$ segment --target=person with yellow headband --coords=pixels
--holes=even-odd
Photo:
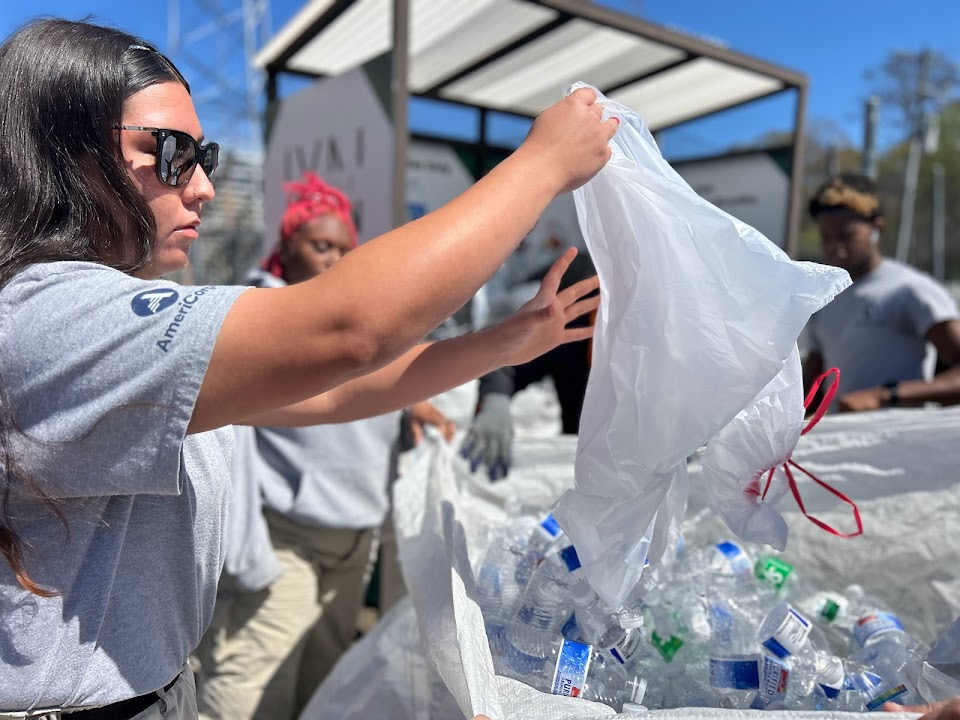
[[[827,367],[838,367],[841,372],[840,386],[832,411],[862,411],[899,406],[921,406],[927,403],[954,404],[960,402],[960,314],[952,296],[929,275],[882,255],[879,242],[886,223],[875,183],[865,176],[843,173],[825,182],[809,202],[809,212],[818,225],[825,262],[849,271],[854,284],[811,318],[808,327],[810,350],[803,367],[806,387]],[[935,348],[939,368],[946,368],[930,379],[923,376],[928,343]]]

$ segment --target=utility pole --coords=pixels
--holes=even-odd
[[[920,64],[917,91],[919,100],[917,112],[911,120],[910,137],[907,162],[905,170],[901,209],[901,214],[896,251],[897,260],[907,263],[913,231],[913,222],[918,178],[925,137],[930,126],[930,119],[927,107],[930,94],[928,82],[931,62],[931,53],[926,48],[919,57]]]
[[[936,161],[932,168],[932,268],[934,277],[942,283],[945,279],[946,252],[945,233],[945,184],[944,167],[942,163]]]
[[[876,144],[880,99],[876,96],[871,96],[865,104],[863,146],[861,164],[861,173],[875,181],[878,176],[878,158]]]

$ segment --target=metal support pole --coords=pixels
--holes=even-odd
[[[945,219],[945,184],[944,167],[942,163],[936,161],[932,168],[932,268],[934,277],[942,283],[945,279],[946,274]]]
[[[879,115],[879,97],[873,96],[865,102],[864,130],[861,170],[862,174],[874,180],[878,178],[878,158],[876,144],[876,139]]]
[[[393,220],[395,228],[403,225],[407,220],[406,199],[407,154],[409,139],[408,116],[408,98],[409,94],[408,81],[409,20],[410,0],[393,0],[393,33],[391,99],[391,113],[394,131],[393,166]]]
[[[901,262],[908,262],[913,230],[913,219],[918,178],[922,150],[920,138],[916,134],[910,140],[902,194],[901,213],[896,252],[896,259]]]
[[[793,148],[791,165],[790,196],[788,210],[786,249],[787,254],[792,258],[796,258],[799,250],[800,214],[803,203],[803,186],[805,147],[806,142],[805,133],[805,119],[807,100],[807,86],[805,82],[797,87],[797,95],[795,109]]]
[[[905,171],[896,259],[902,262],[907,262],[909,256],[912,237],[916,193],[921,157],[926,131],[926,122],[925,109],[928,96],[928,79],[931,61],[931,55],[928,49],[921,52],[918,81],[919,109],[916,117],[912,119],[912,124],[907,163]]]

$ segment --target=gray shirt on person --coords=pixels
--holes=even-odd
[[[245,483],[260,485],[264,507],[304,525],[327,528],[360,529],[380,527],[389,508],[388,487],[392,470],[391,449],[399,435],[401,412],[391,412],[379,416],[350,422],[298,428],[256,428],[256,452],[250,456],[238,457],[234,467],[235,476],[245,477]],[[287,283],[264,271],[253,271],[247,281],[258,287],[283,287]],[[241,460],[249,462],[248,466],[240,467]]]
[[[928,275],[894,260],[884,259],[878,267],[858,280],[830,303],[811,317],[808,327],[809,348],[822,354],[825,368],[838,367],[841,373],[839,396],[845,393],[895,382],[922,378],[927,345],[926,335],[933,325],[959,317],[956,303],[946,290]]]
[[[0,711],[105,704],[160,689],[178,674],[211,619],[223,554],[222,529],[226,521],[232,429],[185,435],[220,325],[243,287],[183,287],[167,281],[144,281],[93,263],[57,262],[31,266],[0,289],[0,381],[17,431],[10,434],[12,459],[34,479],[37,489],[55,500],[66,524],[61,524],[32,493],[17,484],[9,495],[9,511],[25,545],[27,569],[33,581],[57,594],[44,598],[23,590],[6,562],[0,562]]]

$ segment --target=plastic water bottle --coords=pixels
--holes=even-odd
[[[719,707],[730,709],[747,709],[756,705],[759,697],[760,673],[759,657],[755,650],[755,641],[749,630],[752,619],[728,593],[719,592],[712,598],[710,607],[711,647],[708,664],[709,684],[715,693]]]
[[[547,556],[534,572],[524,592],[516,617],[523,623],[543,630],[558,631],[569,617],[572,606],[571,590],[580,578],[580,563],[575,549],[571,544]]]
[[[757,577],[775,589],[778,595],[784,598],[814,621],[822,625],[830,625],[839,617],[844,616],[849,605],[848,599],[841,593],[817,589],[797,573],[793,565],[774,555],[761,555],[756,563],[754,570]]]
[[[863,648],[882,640],[891,640],[913,652],[918,648],[918,642],[906,632],[898,616],[892,612],[881,603],[867,595],[860,585],[850,585],[845,592],[850,601],[849,616],[852,622],[851,631],[856,648]]]
[[[516,567],[516,580],[521,589],[527,585],[534,571],[549,553],[553,549],[565,538],[565,534],[552,514],[547,514],[533,529],[527,540],[526,550]]]
[[[486,555],[477,575],[476,586],[478,603],[485,617],[508,616],[514,612],[519,604],[523,587],[516,580],[518,566],[527,556],[528,540],[538,524],[533,517],[522,515],[501,528],[492,535]]]
[[[917,688],[921,673],[920,663],[914,660],[913,653],[917,646],[916,641],[903,630],[898,618],[890,613],[878,613],[862,616],[854,627],[855,640],[864,646],[850,657],[850,661],[864,669],[854,675],[852,679],[853,685],[863,696],[866,709],[872,711],[891,701],[906,705],[922,704]]]
[[[576,606],[574,621],[584,642],[602,649],[615,661],[629,669],[634,668],[639,658],[643,638],[639,628],[621,628],[618,616],[605,607],[602,602],[586,581],[581,580],[572,588],[572,597]]]
[[[863,708],[868,711],[878,710],[887,702],[894,702],[904,705],[924,704],[916,688],[919,670],[912,672],[909,659],[902,648],[894,644],[890,647],[884,648],[885,642],[875,644],[852,656],[849,664],[853,669],[848,671],[848,688],[855,690],[860,697]]]
[[[772,677],[778,674],[773,666],[779,664],[786,668],[788,697],[778,698],[785,700],[793,707],[801,705],[803,709],[819,709],[816,704],[819,699],[835,701],[843,688],[845,676],[842,661],[826,651],[826,643],[816,635],[816,630],[809,619],[786,602],[782,602],[768,613],[759,631],[759,640],[765,652],[771,656],[769,675],[764,675],[770,689],[773,683]],[[812,704],[800,704],[798,698],[810,698]]]
[[[640,703],[646,684],[636,677],[628,676],[621,665],[611,660],[607,654],[589,645],[564,639],[558,636],[519,624],[488,625],[487,633],[496,673],[513,678],[544,692],[594,701],[603,703],[619,711],[625,703]]]

